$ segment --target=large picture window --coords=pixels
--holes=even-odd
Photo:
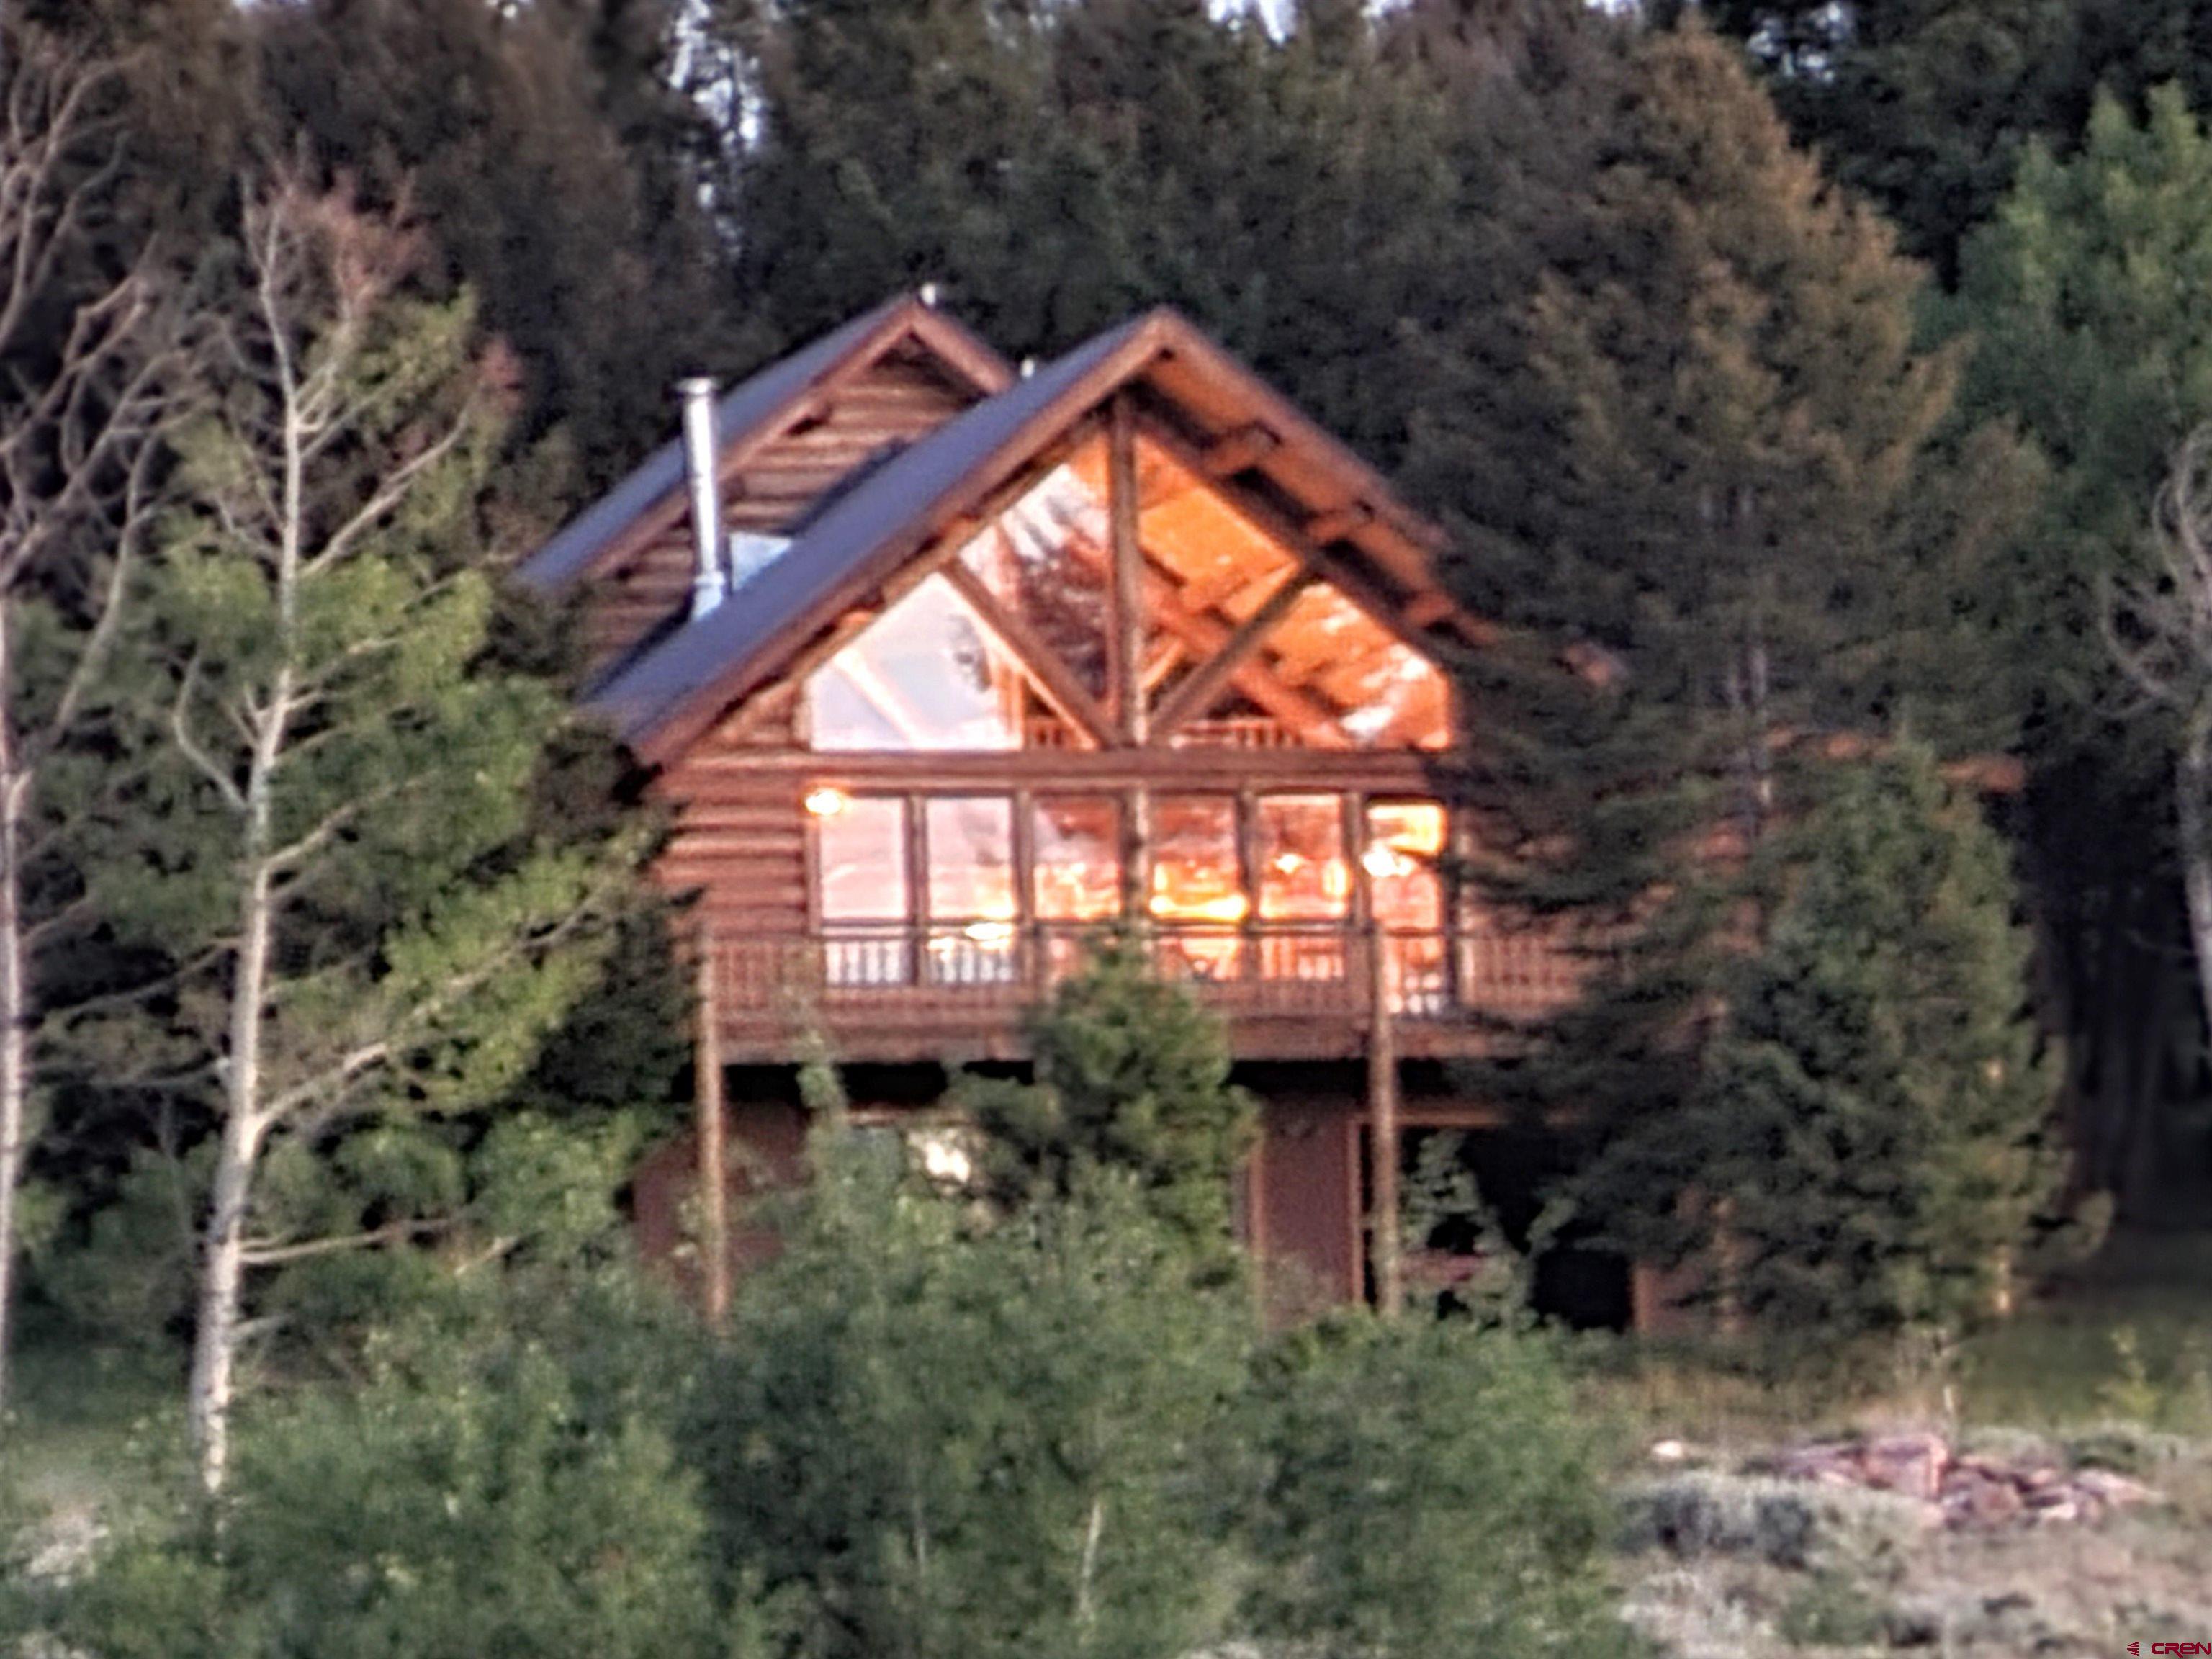
[[[1294,545],[1149,434],[1136,440],[1135,617],[1118,618],[1106,437],[1094,431],[981,520],[963,527],[947,562],[873,618],[806,680],[808,740],[819,751],[899,753],[1109,746],[1119,692],[1114,665],[1120,622],[1129,621],[1131,694],[1147,708],[1152,746],[1427,750],[1445,747],[1451,734],[1449,681],[1379,599],[1318,567],[1313,549]]]
[[[1018,907],[1013,844],[1013,803],[1009,796],[983,795],[930,798],[924,805],[924,856],[927,860],[929,973],[933,982],[953,984],[1001,982],[1013,976],[1016,956]]]
[[[910,940],[907,927],[911,908],[907,854],[907,805],[903,799],[846,795],[831,789],[817,794],[816,866],[819,913],[824,925],[826,977],[832,985],[901,984],[911,976]]]
[[[1437,1008],[1449,997],[1449,904],[1443,870],[1449,815],[1435,800],[1373,799],[1312,789],[1237,796],[1222,793],[856,795],[823,787],[807,797],[816,828],[816,881],[831,985],[995,986],[1060,974],[1079,959],[1085,933],[1121,915],[1131,817],[1142,802],[1143,899],[1157,963],[1170,976],[1202,981],[1344,981],[1359,961],[1351,945],[1370,921],[1384,933],[1391,996],[1407,1010]]]
[[[1014,655],[985,627],[944,577],[933,574],[892,606],[807,681],[807,713],[813,748],[830,751],[1006,750],[1021,746],[1028,679]]]

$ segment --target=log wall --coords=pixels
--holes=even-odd
[[[916,347],[894,350],[830,390],[816,407],[801,409],[764,442],[744,446],[721,478],[725,524],[732,530],[788,535],[834,486],[877,455],[933,431],[975,401],[976,394],[951,379]],[[690,601],[695,559],[688,507],[681,488],[650,515],[636,546],[589,577],[582,625],[587,662],[593,675],[679,616]]]

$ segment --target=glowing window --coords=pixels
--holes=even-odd
[[[1255,842],[1258,914],[1262,921],[1329,920],[1346,915],[1352,884],[1344,848],[1344,818],[1341,798],[1333,794],[1263,797],[1256,805]]]
[[[1367,843],[1360,857],[1369,878],[1373,915],[1388,928],[1438,930],[1443,926],[1443,884],[1437,861],[1445,847],[1445,813],[1441,805],[1432,802],[1377,803],[1370,804],[1367,812]]]
[[[1045,797],[1036,803],[1034,829],[1034,914],[1047,921],[1102,921],[1118,915],[1121,901],[1121,804],[1112,797]]]
[[[1449,689],[1443,675],[1426,659],[1410,648],[1325,581],[1307,590],[1262,646],[1262,654],[1279,679],[1318,698],[1336,713],[1337,725],[1357,746],[1441,748],[1449,743]]]
[[[928,911],[931,919],[1011,922],[1017,915],[1012,847],[1012,801],[1005,796],[938,797],[925,803]]]
[[[1055,467],[965,547],[960,555],[963,563],[1063,661],[1078,683],[1097,697],[1104,698],[1109,681],[1109,526],[1103,489],[1086,481],[1086,475],[1103,474],[1103,441],[1093,441],[1077,462]]]
[[[926,939],[926,965],[930,982],[942,985],[1002,984],[1017,976],[1017,890],[1014,869],[1012,800],[1002,795],[933,798],[925,804],[925,836],[927,862],[927,896],[931,923]]]
[[[1020,747],[1028,682],[1011,652],[990,633],[942,576],[931,576],[888,611],[810,678],[806,688],[812,746],[822,750],[1002,750]]]
[[[836,811],[816,817],[821,915],[829,922],[905,920],[909,906],[906,849],[905,802],[892,797],[844,797]]]

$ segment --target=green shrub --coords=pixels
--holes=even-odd
[[[188,1496],[129,1519],[86,1576],[25,1611],[30,1623],[101,1659],[675,1659],[728,1651],[711,1641],[702,1509],[656,1413],[639,1407],[640,1393],[561,1362],[535,1340],[477,1331],[459,1339],[413,1333],[378,1344],[375,1372],[362,1384],[314,1389],[265,1407],[245,1424],[220,1521]]]
[[[1468,1655],[1552,1656],[1619,1654],[1623,1640],[1599,1566],[1610,1516],[1594,1478],[1591,1447],[1554,1358],[1540,1339],[1459,1323],[1382,1322],[1360,1316],[1290,1346],[1264,1381],[1254,1407],[1261,1474],[1249,1522],[1257,1564],[1244,1608],[1250,1633],[1323,1655],[1390,1656],[1390,1659],[1464,1659]]]
[[[1219,1628],[1228,1552],[1208,1472],[1223,1443],[1253,1333],[1249,1299],[1240,1289],[1198,1286],[1186,1243],[1153,1216],[1133,1182],[1095,1171],[1065,1198],[992,1217],[915,1188],[833,1127],[817,1136],[817,1178],[775,1262],[744,1282],[698,1431],[725,1596],[757,1616],[773,1653],[811,1659],[1027,1659],[1038,1653],[1155,1656],[1189,1652]]]

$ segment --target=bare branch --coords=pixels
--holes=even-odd
[[[206,780],[214,785],[234,811],[243,813],[246,809],[246,800],[234,778],[200,744],[191,732],[188,707],[197,686],[199,663],[196,658],[186,665],[170,716],[171,732],[179,751]]]
[[[451,455],[465,437],[472,422],[473,408],[464,410],[435,441],[393,471],[356,513],[331,533],[318,553],[306,562],[305,573],[315,574],[343,558],[360,536],[394,512],[405,501],[421,476]]]
[[[247,1267],[267,1267],[393,1243],[451,1231],[458,1224],[456,1218],[400,1220],[356,1234],[288,1243],[248,1241],[244,1244],[242,1260]]]

